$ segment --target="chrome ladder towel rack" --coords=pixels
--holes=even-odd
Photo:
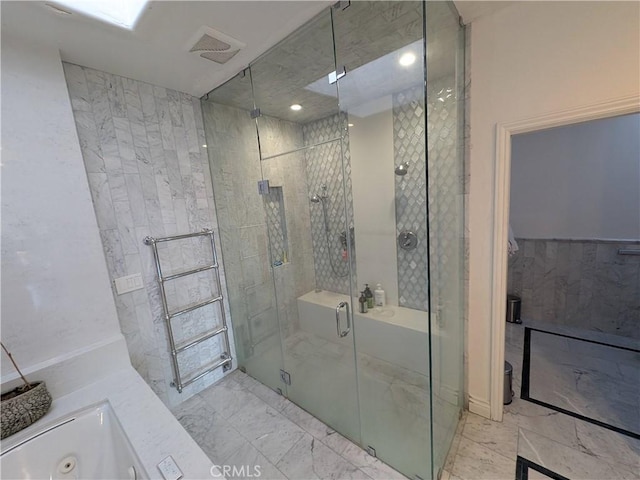
[[[197,380],[221,367],[226,371],[231,368],[232,362],[227,323],[224,309],[219,270],[219,265],[216,252],[214,234],[213,229],[204,229],[201,232],[157,238],[148,236],[143,239],[144,244],[152,247],[155,263],[158,282],[160,289],[164,318],[168,334],[174,377],[173,386],[181,393],[184,388]],[[209,236],[213,260],[212,264],[165,276],[163,275],[157,245],[159,243],[198,237]],[[165,286],[165,282],[186,276],[203,272],[214,269],[214,277],[217,295],[194,305],[189,305],[172,312],[168,308]],[[173,332],[172,319],[205,306],[220,303],[221,325],[206,331],[194,339],[180,345],[176,344]],[[180,370],[178,355],[188,349],[220,334],[223,335],[225,351],[221,355],[219,360],[208,366],[187,380],[183,381]]]

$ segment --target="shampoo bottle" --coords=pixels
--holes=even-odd
[[[361,292],[361,294],[359,298],[359,309],[360,313],[366,313],[368,312],[367,299],[364,294],[364,292]]]
[[[374,292],[375,302],[376,307],[384,307],[385,305],[385,292],[382,288],[381,284],[379,283],[378,283]]]
[[[368,285],[369,284],[365,284],[366,289],[365,287],[364,293],[365,297],[367,300],[367,305],[370,309],[374,307],[374,296],[371,290]]]

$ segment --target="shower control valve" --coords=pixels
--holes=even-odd
[[[418,243],[418,238],[413,232],[409,231],[402,231],[398,236],[398,245],[401,249],[405,250],[410,251],[416,248]]]

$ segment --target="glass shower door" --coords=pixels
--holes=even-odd
[[[258,193],[258,183],[262,178],[256,123],[253,113],[254,107],[250,68],[208,94],[202,101],[202,105],[210,166],[226,276],[230,310],[238,365],[250,375],[274,390],[283,387],[279,373],[283,366],[283,360],[273,274],[270,257],[267,227],[268,221],[262,198]]]
[[[252,73],[263,179],[269,182],[268,192],[263,195],[267,216],[271,268],[275,277],[277,307],[284,358],[282,389],[291,400],[333,428],[356,442],[360,442],[360,431],[350,293],[351,259],[355,252],[351,249],[350,208],[347,203],[348,178],[344,175],[342,161],[342,137],[346,127],[346,118],[338,114],[336,84],[328,79],[335,66],[330,8],[251,64]]]
[[[345,10],[333,9],[337,70],[347,72],[338,82],[340,111],[348,118],[348,154],[344,162],[349,166],[353,192],[357,284],[352,287],[354,305],[367,284],[374,291],[379,283],[385,292],[385,304],[354,315],[362,437],[362,446],[371,447],[378,457],[410,478],[431,478],[428,287],[428,244],[426,202],[426,159],[424,77],[423,2],[352,2]]]
[[[430,303],[431,374],[433,449],[433,473],[434,479],[442,468],[456,429],[463,400],[463,331],[465,304],[464,293],[464,210],[465,177],[463,147],[464,87],[464,31],[460,25],[458,13],[451,2],[426,2],[427,74],[426,102],[427,110],[427,153],[429,225]],[[432,63],[436,68],[430,69]]]

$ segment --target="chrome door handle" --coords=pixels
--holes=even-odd
[[[351,320],[350,307],[348,302],[340,302],[336,308],[336,323],[337,333],[339,337],[344,337],[348,335],[351,329]],[[347,323],[347,329],[343,331],[341,330],[340,321],[340,310],[344,307],[346,307]]]

